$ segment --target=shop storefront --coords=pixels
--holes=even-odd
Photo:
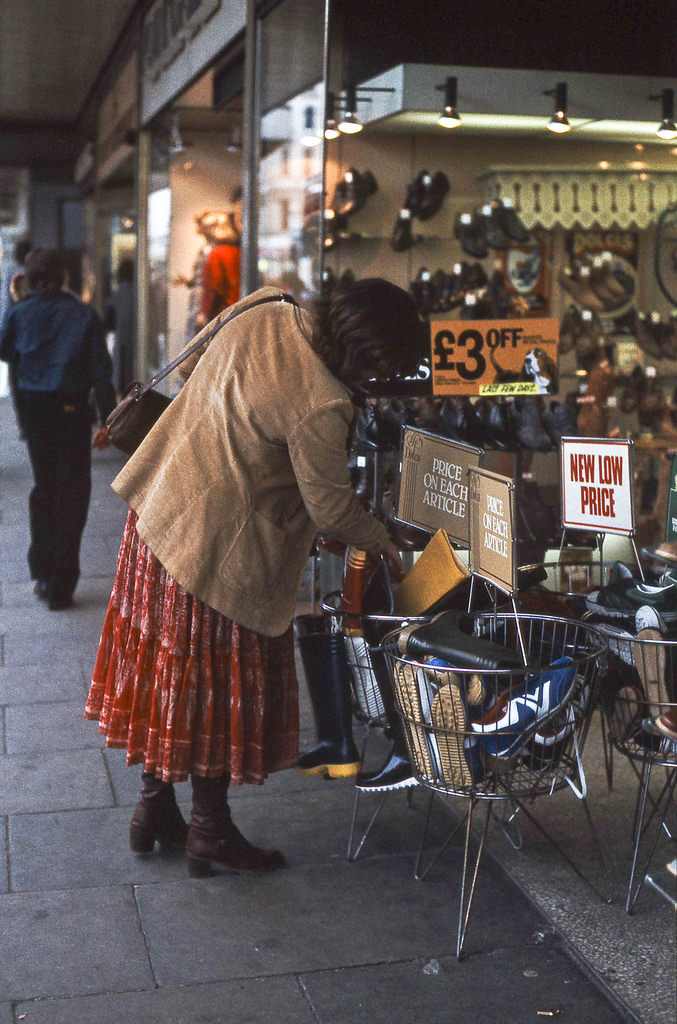
[[[265,283],[283,286],[301,298],[351,277],[383,276],[413,293],[423,316],[432,321],[556,320],[559,325],[558,378],[544,398],[527,401],[528,416],[519,419],[525,401],[493,396],[463,385],[422,410],[426,427],[446,433],[440,406],[457,417],[456,433],[484,448],[493,467],[536,489],[557,518],[559,499],[558,451],[561,432],[634,438],[637,450],[638,534],[647,543],[661,533],[667,460],[662,456],[677,444],[675,401],[677,275],[674,260],[677,231],[677,132],[670,132],[675,79],[402,62],[369,77],[369,61],[354,25],[341,20],[342,5],[315,6],[312,14],[297,0],[286,0],[256,20],[256,168],[253,242],[256,272],[249,288]],[[503,379],[500,350],[482,355],[482,386]],[[412,45],[421,60],[436,59],[438,44],[422,55],[420,35]],[[559,417],[560,428],[549,430],[549,413]],[[386,59],[382,51],[370,63],[383,67]]]

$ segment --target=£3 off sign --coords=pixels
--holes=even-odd
[[[634,498],[632,456],[633,442],[625,439],[601,439],[563,438],[561,467],[562,475],[562,524],[564,529],[582,529],[603,533],[634,534]]]

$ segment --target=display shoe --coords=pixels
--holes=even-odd
[[[610,310],[621,304],[623,300],[626,296],[622,288],[618,285],[619,291],[615,290],[611,285],[608,271],[608,267],[593,263],[590,269],[590,286],[595,294],[603,304],[605,310]]]
[[[521,220],[515,210],[511,200],[505,199],[494,203],[494,217],[501,230],[505,234],[513,241],[522,244],[526,243],[531,237],[530,233]]]
[[[152,853],[156,841],[169,848],[180,850],[185,848],[188,826],[181,813],[176,802],[174,787],[171,783],[158,780],[153,773],[143,773],[141,777],[142,783],[140,797],[132,816],[129,832],[130,849],[136,853]]]
[[[186,842],[188,874],[193,878],[208,877],[211,873],[211,864],[216,863],[238,873],[263,873],[287,866],[285,859],[280,850],[256,848],[244,838],[232,820],[227,798],[229,776],[214,778],[191,775],[193,798],[192,813]]]
[[[468,725],[466,704],[463,692],[463,686],[457,674],[447,671],[445,683],[439,687],[432,701],[431,708],[431,723],[433,727],[429,737],[432,759],[437,762],[440,776],[442,780],[451,791],[459,790],[472,785],[482,777],[483,771],[482,761],[477,756],[477,743],[472,743],[472,737],[466,736]]]
[[[426,316],[435,309],[437,297],[435,287],[432,281],[432,276],[429,270],[425,267],[421,267],[416,277],[410,284],[409,291],[415,303],[417,310],[420,315]]]
[[[559,353],[562,355],[566,354],[574,348],[576,336],[580,327],[580,312],[576,307],[569,305],[560,323],[559,336]]]
[[[656,314],[646,314],[638,311],[635,321],[636,340],[639,347],[654,359],[659,359],[663,358],[663,348],[660,329],[660,317]]]
[[[513,405],[520,415],[516,432],[519,443],[523,448],[538,451],[549,451],[553,445],[551,438],[544,428],[539,403],[531,400],[516,398]]]
[[[415,240],[412,230],[412,215],[410,209],[404,208],[398,214],[393,230],[391,241],[391,247],[394,251],[399,252],[407,250],[414,244]]]
[[[481,263],[477,262],[469,264],[464,261],[461,263],[460,284],[460,289],[464,292],[474,291],[482,288],[488,284],[488,277]]]
[[[443,172],[439,171],[432,176],[427,172],[422,172],[420,184],[420,194],[416,206],[415,215],[422,221],[428,220],[439,211],[450,188],[449,180]]]
[[[432,179],[429,173],[426,169],[422,169],[417,175],[407,186],[403,208],[408,210],[412,216],[418,216],[423,199],[423,183],[425,178]]]
[[[453,398],[445,398],[440,408],[440,416],[446,436],[453,440],[462,441],[466,441],[466,432],[467,418],[466,407],[460,400]]]
[[[524,668],[518,652],[489,640],[473,635],[474,621],[470,616],[453,610],[439,613],[429,623],[404,627],[400,633],[398,643],[401,653],[418,661],[428,657],[439,657],[454,668],[484,669],[489,671],[504,668]]]
[[[454,235],[460,243],[464,252],[475,259],[482,259],[486,257],[489,251],[479,226],[474,220],[473,216],[468,213],[461,213],[456,216],[454,227]]]
[[[353,739],[350,680],[343,635],[324,632],[322,616],[302,616],[295,619],[297,642],[303,665],[316,727],[316,745],[300,755],[296,767],[301,773],[311,775],[326,775],[333,779],[357,775],[361,766],[358,752]]]
[[[507,407],[499,402],[488,398],[481,398],[474,404],[474,415],[479,420],[487,442],[493,447],[499,450],[509,450],[512,446],[512,440],[508,424]]]
[[[574,336],[574,344],[577,360],[582,365],[598,352],[603,335],[602,326],[597,313],[586,308],[580,314],[576,332]]]
[[[620,396],[619,402],[622,412],[627,413],[631,413],[639,406],[642,394],[645,384],[645,378],[644,373],[641,367],[637,364],[633,369],[623,390]]]
[[[432,311],[442,311],[449,307],[445,306],[444,296],[448,288],[447,284],[448,276],[440,267],[431,276],[430,280],[433,291],[433,300]]]
[[[561,269],[558,279],[560,285],[570,294],[573,299],[581,308],[599,312],[604,312],[604,304],[593,291],[590,282],[590,268],[585,266],[580,269],[579,273],[575,274],[567,268]]]
[[[500,251],[507,249],[510,244],[510,238],[501,228],[498,223],[494,213],[494,208],[492,204],[486,204],[476,209],[474,219],[488,248]]]
[[[355,784],[357,788],[366,792],[376,792],[407,788],[418,784],[410,763],[403,725],[396,708],[393,689],[383,654],[379,652],[373,656],[372,663],[385,717],[392,740],[392,747],[383,765],[372,773],[360,773],[357,777]]]
[[[354,168],[349,168],[338,182],[335,191],[331,206],[337,215],[347,215],[354,212],[358,199],[360,175],[358,171]]]
[[[559,448],[562,437],[577,436],[578,430],[575,416],[570,406],[565,402],[552,401],[547,404],[542,417],[543,426],[555,447]]]

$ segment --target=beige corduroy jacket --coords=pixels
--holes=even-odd
[[[316,355],[299,325],[299,317],[310,335],[311,316],[279,300],[247,310],[253,300],[280,292],[266,287],[233,305],[201,332],[238,309],[245,310],[216,334],[199,357],[191,356],[180,368],[188,381],[111,485],[138,514],[137,531],[169,573],[185,590],[241,625],[270,637],[283,633],[291,623],[298,587],[317,530],[368,551],[380,551],[388,536],[384,526],[364,511],[350,485],[346,454],[355,410],[349,393]]]

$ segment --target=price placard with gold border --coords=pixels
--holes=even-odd
[[[470,468],[469,473],[469,511],[470,567],[472,574],[490,583],[511,597],[517,591],[517,569],[515,523],[515,484],[511,479],[481,468]]]
[[[410,525],[434,532],[441,528],[445,529],[450,539],[464,547],[468,547],[468,468],[480,466],[484,454],[481,449],[442,437],[414,427],[403,428],[399,495],[397,507],[397,519]]]

